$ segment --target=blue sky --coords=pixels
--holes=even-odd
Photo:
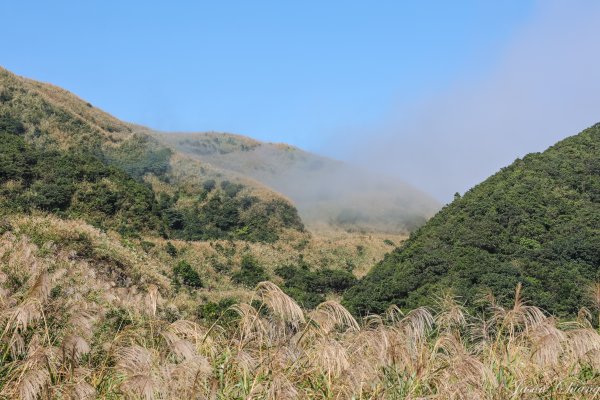
[[[3,22],[0,28],[3,39],[0,63],[13,72],[64,87],[122,119],[169,131],[196,131],[213,130],[239,133],[270,141],[288,142],[312,150],[324,150],[323,141],[346,130],[373,123],[399,104],[410,103],[448,85],[461,76],[482,74],[495,62],[503,46],[531,17],[535,8],[531,1],[416,1],[216,1],[212,2],[190,1],[161,2],[143,1],[4,1],[0,7]]]
[[[516,158],[540,150],[600,120],[597,97],[600,90],[600,55],[597,42],[600,37],[600,2],[592,0],[414,1],[185,1],[169,2],[135,1],[20,1],[0,2],[1,65],[18,74],[62,86],[121,119],[166,131],[222,131],[242,134],[273,142],[285,142],[350,162],[411,183],[446,203],[456,191],[462,193]]]

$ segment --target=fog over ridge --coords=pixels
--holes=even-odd
[[[462,193],[506,165],[530,152],[542,151],[556,142],[600,121],[600,109],[597,102],[600,85],[598,42],[600,35],[600,4],[586,1],[569,2],[539,2],[537,16],[530,24],[522,29],[508,45],[498,64],[486,76],[460,80],[445,91],[434,95],[410,106],[396,109],[393,114],[376,126],[345,132],[334,140],[336,148],[331,150],[339,157],[391,176],[396,176],[424,190],[443,202],[449,202],[456,191]],[[325,146],[323,153],[330,152]]]

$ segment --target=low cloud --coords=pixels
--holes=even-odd
[[[576,133],[600,120],[600,55],[598,44],[600,36],[600,4],[593,2],[539,2],[535,19],[520,32],[508,46],[496,67],[486,76],[458,82],[451,88],[412,107],[397,110],[397,114],[379,126],[346,137],[348,159],[412,183],[444,202],[450,201],[455,192],[464,192],[502,167],[530,152],[542,151],[560,139]]]

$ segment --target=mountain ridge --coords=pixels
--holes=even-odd
[[[56,86],[17,76],[0,66],[0,98],[4,98],[3,109],[25,122],[25,140],[40,146],[68,151],[86,149],[108,163],[149,182],[157,183],[148,159],[163,163],[179,184],[195,192],[200,191],[203,181],[232,181],[243,185],[247,193],[267,202],[278,199],[296,205],[301,217],[313,228],[399,233],[406,233],[420,225],[439,208],[438,203],[422,192],[401,182],[384,178],[284,143],[266,143],[241,135],[217,132],[199,133],[163,133],[137,124],[121,121],[66,90]],[[171,151],[168,161],[160,158],[167,148]],[[10,101],[11,96],[18,96],[17,102]],[[136,160],[129,160],[132,153]]]
[[[294,201],[304,221],[314,228],[324,222],[344,229],[385,231],[406,233],[425,222],[439,207],[437,201],[415,188],[401,181],[381,176],[341,161],[305,151],[295,146],[282,143],[262,142],[245,136],[227,133],[208,132],[188,133],[167,133],[157,132],[156,137],[176,150],[219,168],[243,174],[281,193]]]
[[[67,215],[89,217],[88,221],[101,224],[112,215],[92,219],[90,209],[81,214],[72,207],[77,197],[91,190],[107,196],[92,196],[105,202],[97,206],[108,211],[125,205],[134,214],[136,222],[142,223],[145,214],[154,215],[159,223],[155,233],[183,239],[234,238],[274,241],[288,229],[305,231],[296,211],[288,200],[264,186],[239,176],[229,178],[210,166],[176,153],[134,125],[122,122],[63,89],[17,76],[4,69],[0,69],[0,123],[3,129],[3,137],[10,145],[5,146],[7,165],[23,148],[32,162],[19,164],[19,182],[25,185],[25,195],[40,199],[36,204],[56,207]],[[8,190],[3,198],[13,207],[29,206],[18,190]],[[123,186],[106,186],[101,179],[116,179],[117,175],[111,175],[109,169],[118,169],[129,176]],[[65,180],[62,176],[69,168],[77,170],[89,160],[96,168],[94,175],[86,175],[83,170]],[[153,196],[131,198],[130,193],[141,193],[150,189]],[[42,160],[51,157],[46,170],[34,167]],[[122,223],[123,229],[131,222],[123,217],[117,225]],[[63,172],[51,171],[54,167],[66,168]],[[76,163],[71,155],[78,155],[81,162]],[[92,179],[91,186],[81,178]],[[126,190],[126,185],[137,190]],[[3,184],[11,183],[10,177]]]

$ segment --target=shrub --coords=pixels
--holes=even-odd
[[[172,208],[168,208],[170,209],[165,210],[163,214],[166,223],[169,229],[180,230],[184,228],[185,224],[185,218],[184,214],[180,211]]]
[[[357,245],[356,247],[357,253],[359,256],[363,256],[365,253],[365,247],[362,245]]]
[[[0,132],[4,132],[17,135],[21,135],[25,132],[25,128],[19,119],[13,116],[8,113],[0,113]]]
[[[178,253],[177,249],[171,242],[167,242],[167,243],[165,246],[165,251],[172,257],[176,257]]]
[[[147,253],[156,246],[155,243],[148,241],[142,240],[140,243],[140,245],[145,252]]]
[[[219,319],[221,324],[226,325],[237,317],[237,313],[229,308],[237,303],[236,299],[226,297],[217,302],[212,302],[212,301],[199,305],[196,311],[196,314],[198,318],[212,324]]]
[[[280,267],[275,270],[276,274],[284,279],[283,290],[293,298],[307,308],[313,308],[321,302],[325,300],[325,295],[329,293],[342,293],[356,284],[358,280],[350,272],[343,270],[322,269],[314,271],[310,270],[309,266],[302,262],[299,266],[284,266]]]
[[[214,179],[211,179],[204,181],[202,184],[203,189],[207,192],[210,192],[216,188],[216,183]]]
[[[192,288],[200,288],[204,286],[199,275],[195,269],[186,261],[182,259],[173,269],[173,277],[175,286],[183,285]]]
[[[247,287],[252,287],[256,286],[259,282],[268,280],[270,278],[263,267],[259,265],[257,260],[250,255],[243,255],[239,271],[235,272],[232,276],[232,282],[243,285]]]
[[[231,198],[235,197],[244,187],[243,185],[233,183],[227,180],[226,180],[222,182],[221,183],[221,188],[226,195]]]

